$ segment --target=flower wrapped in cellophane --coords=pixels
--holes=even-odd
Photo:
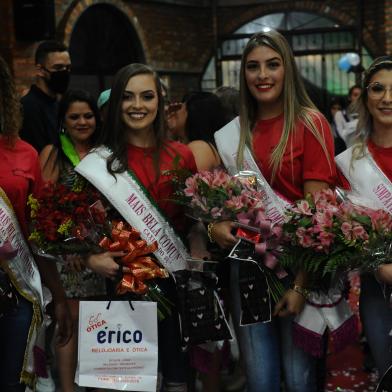
[[[131,271],[120,275],[116,284],[116,294],[121,295],[128,293],[141,298],[158,302],[158,312],[160,317],[169,312],[170,302],[164,298],[155,280],[169,277],[168,271],[160,266],[153,254],[157,249],[157,243],[148,244],[141,238],[140,233],[128,224],[117,219],[111,219],[105,207],[106,202],[98,191],[82,178],[78,178],[72,188],[59,184],[47,183],[38,197],[29,196],[29,201],[31,220],[31,232],[29,239],[33,249],[39,256],[66,262],[67,256],[77,254],[82,256],[91,253],[100,253],[106,251],[125,251],[125,255],[116,259],[121,267],[125,266]]]
[[[184,188],[181,195],[184,202],[189,208],[194,216],[206,221],[217,220],[236,220],[239,213],[251,211],[262,207],[262,194],[255,186],[254,180],[237,176],[233,177],[223,170],[219,169],[212,171],[204,171],[189,177],[185,180]]]
[[[228,220],[236,222],[237,226],[235,234],[238,238],[238,242],[228,255],[228,259],[240,261],[240,287],[242,311],[241,324],[271,321],[271,297],[276,303],[285,291],[280,279],[287,275],[279,264],[276,251],[279,245],[281,233],[279,224],[273,224],[266,211],[266,206],[264,205],[265,191],[260,184],[255,173],[248,171],[232,176],[222,169],[216,169],[212,171],[205,171],[192,175],[185,176],[181,173],[174,177],[177,188],[177,200],[187,208],[188,214],[197,220],[205,222],[216,222]]]
[[[307,195],[305,199],[299,200],[287,211],[287,219],[283,226],[283,244],[280,257],[281,262],[285,268],[296,270],[302,269],[312,274],[318,284],[330,274],[334,276],[339,272],[346,272],[353,269],[368,270],[373,270],[375,266],[387,261],[390,253],[392,220],[390,215],[383,210],[373,209],[356,204],[347,199],[343,200],[338,200],[336,193],[329,189]],[[329,282],[328,278],[325,282]]]

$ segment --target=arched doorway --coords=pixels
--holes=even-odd
[[[71,87],[85,89],[96,95],[101,91],[110,87],[113,75],[124,65],[134,62],[144,63],[145,59],[143,49],[136,31],[127,16],[117,8],[109,4],[97,4],[89,7],[78,18],[71,35],[69,47],[72,63],[72,70]]]

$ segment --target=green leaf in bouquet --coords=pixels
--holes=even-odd
[[[158,319],[161,321],[172,314],[172,309],[174,305],[169,299],[165,297],[158,285],[155,283],[151,282],[148,284],[149,290],[144,296],[147,300],[152,301],[157,303],[157,307]]]
[[[310,227],[312,224],[312,219],[309,217],[304,217],[299,220],[299,225],[306,228],[306,227]]]
[[[283,296],[285,292],[285,288],[282,283],[275,274],[274,272],[269,272],[265,271],[265,274],[269,288],[269,293],[270,291],[271,296],[275,303],[278,303],[279,301]]]
[[[42,247],[44,244],[44,238],[43,233],[38,232],[35,228],[30,234],[30,235],[28,238],[28,240],[34,242],[38,247]]]
[[[323,270],[323,276],[329,274],[333,274],[334,277],[338,272],[343,272],[349,269],[354,269],[354,265],[351,261],[353,255],[346,251],[347,250],[342,249],[339,253],[335,252],[334,254],[326,263]],[[349,264],[351,264],[350,266],[349,268]]]
[[[321,270],[322,270],[322,266],[325,262],[325,258],[324,256],[320,256],[312,255],[309,254],[304,261],[304,266],[305,264],[304,270],[312,273],[316,273]]]
[[[197,182],[198,189],[200,196],[204,196],[204,197],[208,196],[210,190],[210,186],[204,181],[202,179],[198,179]]]
[[[356,241],[355,239],[351,240],[346,239],[345,236],[339,233],[337,235],[338,240],[339,240],[347,247],[354,247],[356,245]]]
[[[240,186],[233,183],[231,187],[232,192],[234,196],[239,196],[241,194],[242,188]],[[227,195],[226,189],[225,192]]]
[[[206,192],[207,199],[212,201],[214,206],[221,206],[223,202],[227,199],[227,195],[225,190],[223,188],[220,187],[216,188],[209,188]]]
[[[311,193],[307,193],[305,197],[305,200],[308,202],[311,209],[315,208],[315,204],[313,194]]]
[[[355,215],[355,221],[356,221],[360,223],[364,226],[371,226],[371,221],[370,217],[363,215]]]

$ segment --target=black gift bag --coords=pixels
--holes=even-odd
[[[266,272],[258,259],[254,249],[254,244],[248,240],[241,239],[232,250],[227,258],[239,261],[239,287],[241,302],[241,310],[240,325],[246,325],[261,322],[267,322],[271,321],[271,297],[267,279]]]
[[[218,283],[218,278],[214,272],[207,272],[182,270],[174,272],[178,295],[178,304],[181,328],[183,350],[187,350],[192,345],[196,345],[212,341],[232,339],[232,335],[226,319],[224,313],[218,294],[220,290]]]

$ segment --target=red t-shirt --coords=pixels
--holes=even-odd
[[[0,186],[6,193],[11,203],[23,230],[27,233],[27,198],[30,193],[38,193],[42,185],[42,181],[40,167],[38,158],[38,154],[34,148],[29,144],[19,139],[15,143],[12,147],[0,136]]]
[[[386,148],[375,145],[370,139],[367,142],[367,146],[370,153],[373,158],[378,166],[391,182],[392,180],[392,147]],[[348,181],[342,173],[338,169],[339,184],[342,188],[346,189],[350,189],[350,185]]]
[[[185,221],[182,207],[173,200],[173,195],[174,189],[171,181],[171,177],[166,175],[161,175],[156,179],[157,174],[154,167],[153,158],[154,149],[138,147],[128,144],[128,166],[157,203],[175,229],[180,232],[185,228]],[[185,145],[181,143],[173,141],[167,141],[160,157],[160,173],[166,170],[174,170],[174,159],[179,156],[179,166],[187,169],[194,173],[197,171],[196,164],[191,150]]]
[[[268,182],[273,186],[271,187],[292,202],[303,197],[303,185],[305,180],[314,180],[326,182],[331,185],[335,185],[336,181],[336,169],[334,161],[334,144],[331,130],[327,121],[321,114],[316,117],[315,121],[319,131],[325,141],[326,147],[329,154],[329,163],[323,149],[319,142],[309,129],[306,128],[302,122],[298,122],[295,130],[289,138],[283,158],[282,166],[277,172],[275,176],[274,182],[271,184],[272,168],[270,164],[271,154],[278,143],[281,137],[283,130],[284,114],[268,120],[260,120],[256,125],[253,134],[253,144],[255,159],[260,169]]]

